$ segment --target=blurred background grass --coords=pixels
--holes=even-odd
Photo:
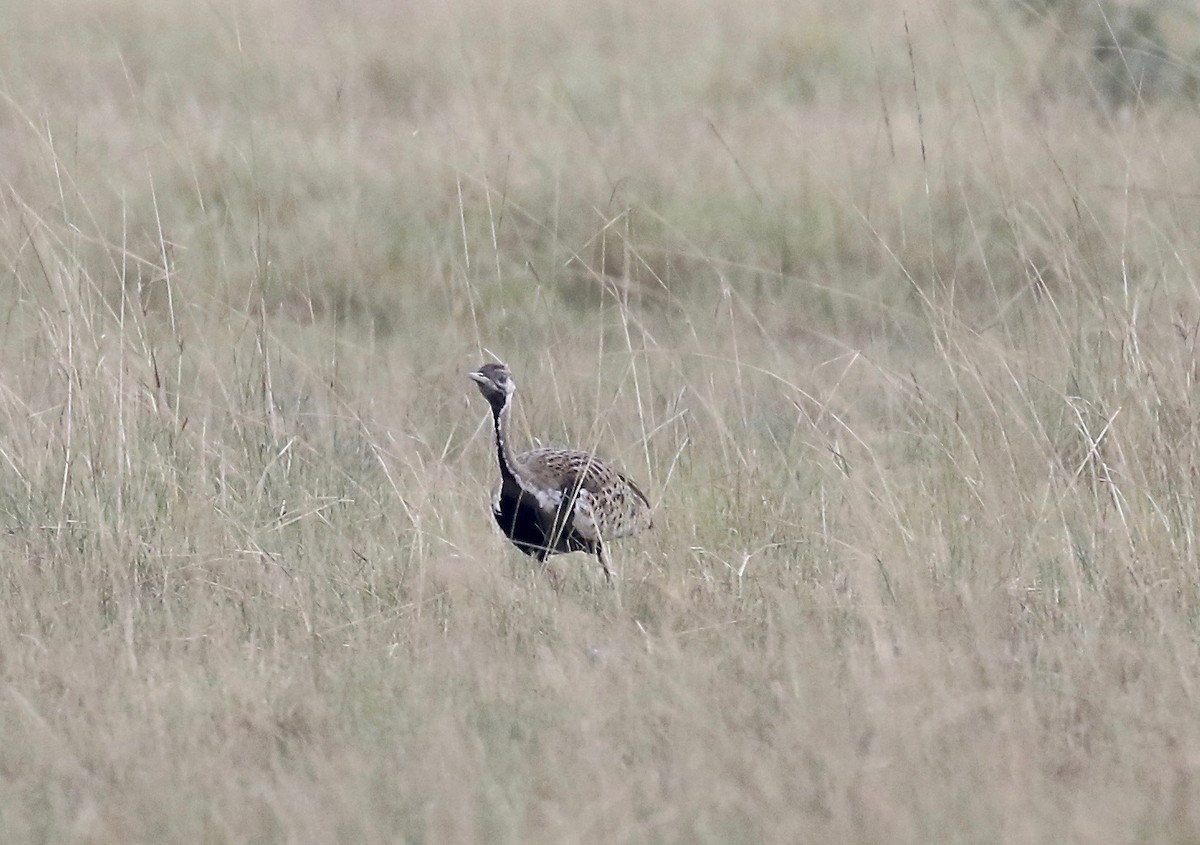
[[[780,3],[380,2],[10,3],[0,15],[1,416],[0,821],[4,842],[1194,841],[1200,830],[1200,750],[1196,380],[1198,183],[1197,14],[1191,3]],[[485,410],[463,373],[493,353],[510,362],[521,386],[523,440],[596,447],[640,480],[657,506],[655,532],[613,547],[622,584],[610,591],[582,554],[557,559],[555,586],[498,536],[486,507],[494,470]]]

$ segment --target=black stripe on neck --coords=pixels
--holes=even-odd
[[[506,434],[505,414],[508,404],[507,396],[505,401],[501,404],[492,406],[495,437],[496,441],[498,461],[502,478],[516,480],[513,470],[509,465],[506,452]]]

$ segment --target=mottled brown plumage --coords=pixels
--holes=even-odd
[[[516,386],[506,366],[487,363],[469,374],[492,408],[498,460],[501,477],[493,496],[493,513],[502,530],[519,549],[543,562],[549,555],[583,550],[597,555],[609,581],[612,575],[606,542],[652,528],[651,509],[647,499],[634,483],[598,456],[582,451],[544,447],[513,455],[509,442],[509,415]]]

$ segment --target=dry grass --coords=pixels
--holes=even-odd
[[[704,2],[164,3],[13,3],[0,52],[0,246],[4,277],[0,347],[0,838],[5,842],[1195,842],[1200,840],[1200,416],[1196,409],[1200,123],[1189,101],[1148,102],[1113,116],[1085,94],[1091,35],[1069,2],[1023,17],[1000,5],[853,3]],[[485,504],[494,473],[481,402],[463,375],[488,349],[506,357],[522,385],[522,428],[550,442],[595,445],[642,481],[659,505],[655,532],[613,547],[622,583],[611,591],[584,555],[558,558],[555,586],[496,534]]]

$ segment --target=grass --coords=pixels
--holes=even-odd
[[[141,1],[8,8],[0,71],[0,273],[0,839],[6,842],[1195,842],[1200,836],[1200,534],[1195,356],[1200,307],[1195,103],[1171,91],[1109,108],[1090,51],[1101,5],[1048,4],[1016,13],[1001,5],[766,4],[753,16],[734,3],[593,4],[566,0],[353,5],[157,4]],[[616,590],[585,555],[558,557],[554,584],[497,535],[486,508],[495,473],[484,406],[464,374],[492,351],[510,363],[519,383],[521,440],[593,446],[625,468],[657,503],[654,532],[615,544]]]

